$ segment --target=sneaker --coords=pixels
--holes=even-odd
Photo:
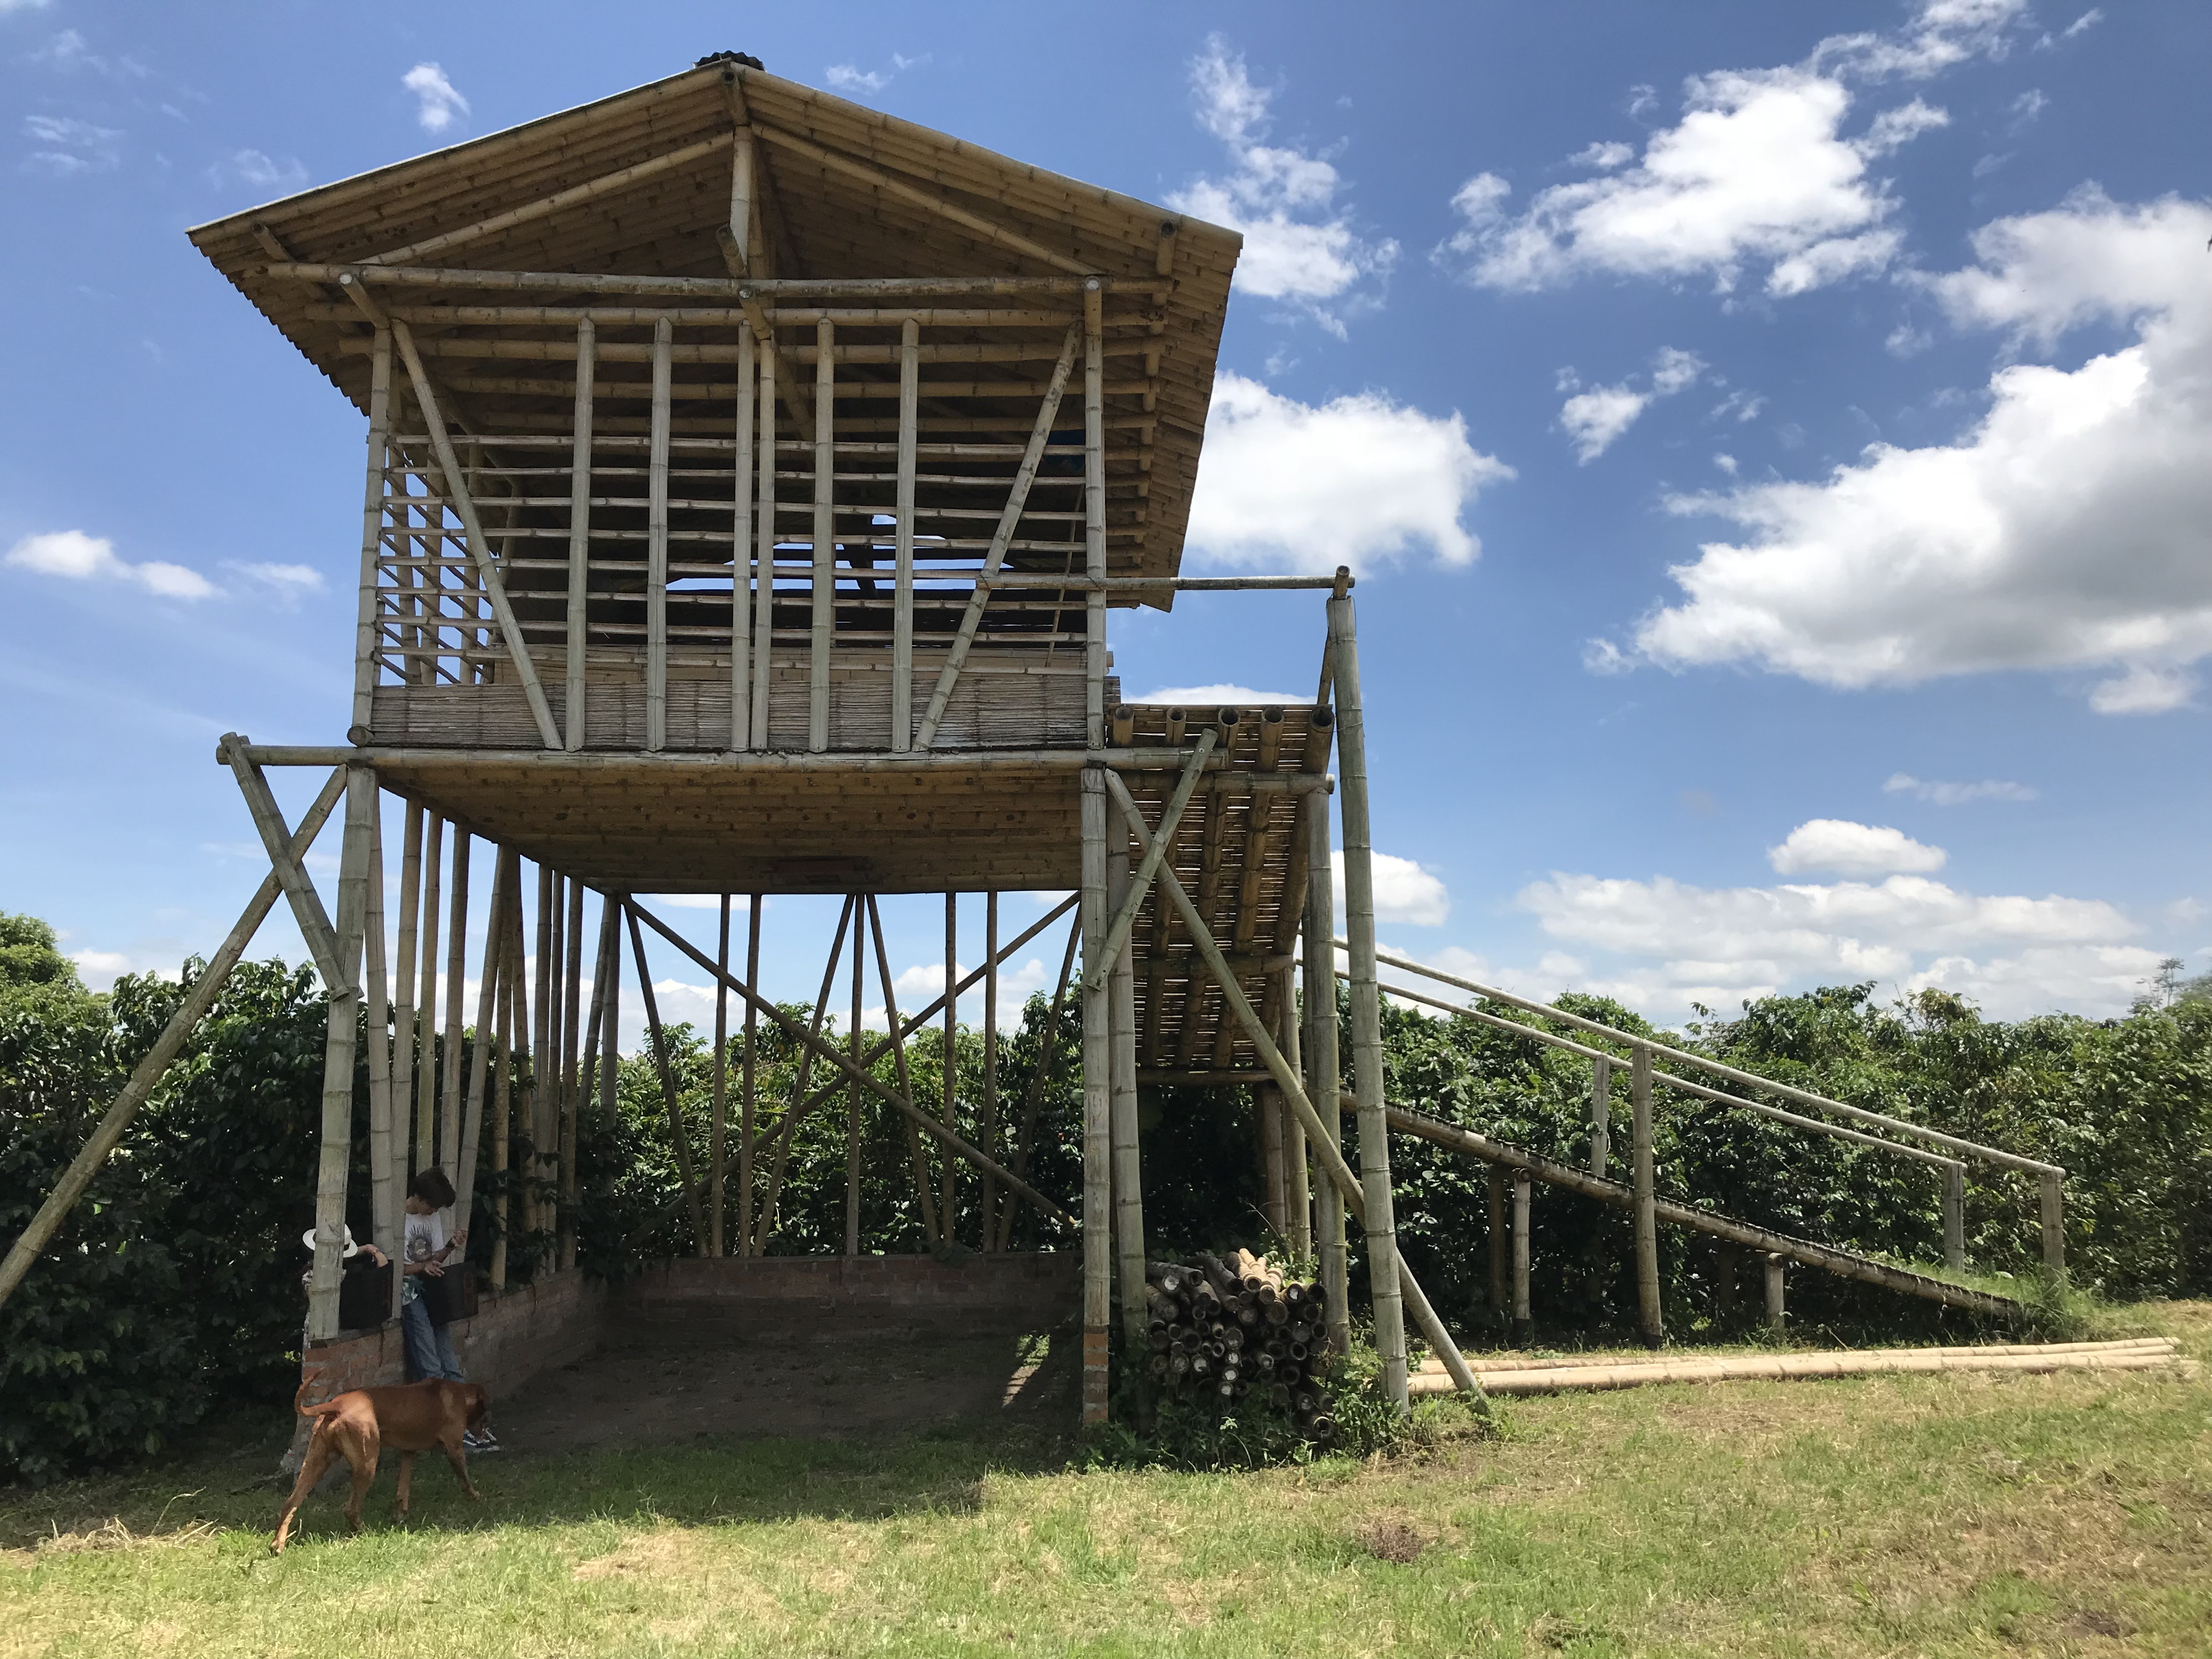
[[[500,1443],[493,1435],[487,1431],[483,1433],[465,1432],[463,1437],[464,1447],[469,1452],[480,1455],[492,1453],[501,1449]]]

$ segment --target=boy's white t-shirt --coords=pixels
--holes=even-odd
[[[437,1258],[444,1250],[448,1241],[444,1212],[441,1211],[424,1215],[405,1213],[403,1245],[407,1263],[420,1263]],[[403,1282],[404,1300],[412,1303],[420,1294],[421,1275],[406,1275]]]

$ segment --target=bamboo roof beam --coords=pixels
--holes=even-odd
[[[947,276],[720,278],[617,273],[483,270],[294,261],[273,262],[265,268],[269,275],[319,284],[334,283],[349,272],[378,287],[654,295],[732,300],[752,298],[764,301],[784,295],[876,300],[981,295],[1078,295],[1092,281],[1111,292],[1116,286],[1111,276]],[[1133,286],[1125,281],[1119,287],[1125,293]]]

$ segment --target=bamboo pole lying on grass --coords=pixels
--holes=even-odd
[[[2038,1344],[1993,1344],[1844,1350],[1852,1355],[1894,1358],[1936,1355],[1949,1357],[1993,1357],[2106,1352],[2150,1352],[2179,1357],[2178,1340],[2171,1337],[2155,1336],[2113,1340]],[[1583,1368],[1601,1369],[1703,1363],[1741,1357],[1734,1354],[1711,1354],[1699,1358],[1693,1352],[1660,1360],[1593,1356],[1528,1357],[1474,1353],[1466,1356],[1479,1375],[1519,1371],[1542,1371]],[[1432,1356],[1423,1362],[1422,1371],[1442,1374],[1441,1362]]]
[[[1518,1395],[1557,1391],[1613,1389],[1660,1382],[1817,1379],[1858,1375],[1969,1372],[2041,1373],[2064,1370],[2142,1370],[2172,1366],[2194,1370],[2195,1364],[2173,1350],[2129,1346],[2054,1345],[2049,1348],[2026,1346],[1999,1353],[1933,1350],[1731,1356],[1702,1360],[1682,1359],[1478,1371],[1483,1387],[1489,1393]],[[1411,1381],[1410,1391],[1419,1394],[1451,1392],[1455,1386],[1444,1374],[1423,1372]]]

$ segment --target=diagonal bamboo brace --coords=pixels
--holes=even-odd
[[[251,740],[239,734],[227,734],[218,745],[218,759],[232,768],[271,863],[275,878],[286,896],[329,994],[335,997],[357,990],[341,964],[335,931],[321,898],[290,849],[291,836],[259,766],[246,757]]]
[[[1172,869],[1162,865],[1157,876],[1221,988],[1224,998],[1254,1044],[1255,1049],[1304,1125],[1311,1146],[1355,1216],[1364,1218],[1364,1188],[1341,1155],[1338,1131],[1324,1125],[1308,1098],[1302,1082],[1269,1036],[1201,916]],[[1480,1390],[1457,1344],[1450,1337],[1401,1256],[1397,1264],[1401,1294],[1413,1310],[1425,1337],[1460,1389],[1480,1395]],[[1152,841],[1140,810],[1116,773],[1100,768],[1135,840],[1149,852]]]
[[[1086,974],[1086,989],[1103,989],[1109,971],[1126,946],[1135,921],[1219,735],[1211,728],[1201,734],[1163,815],[1158,832],[1143,853],[1121,908],[1110,922],[1096,969]]]

